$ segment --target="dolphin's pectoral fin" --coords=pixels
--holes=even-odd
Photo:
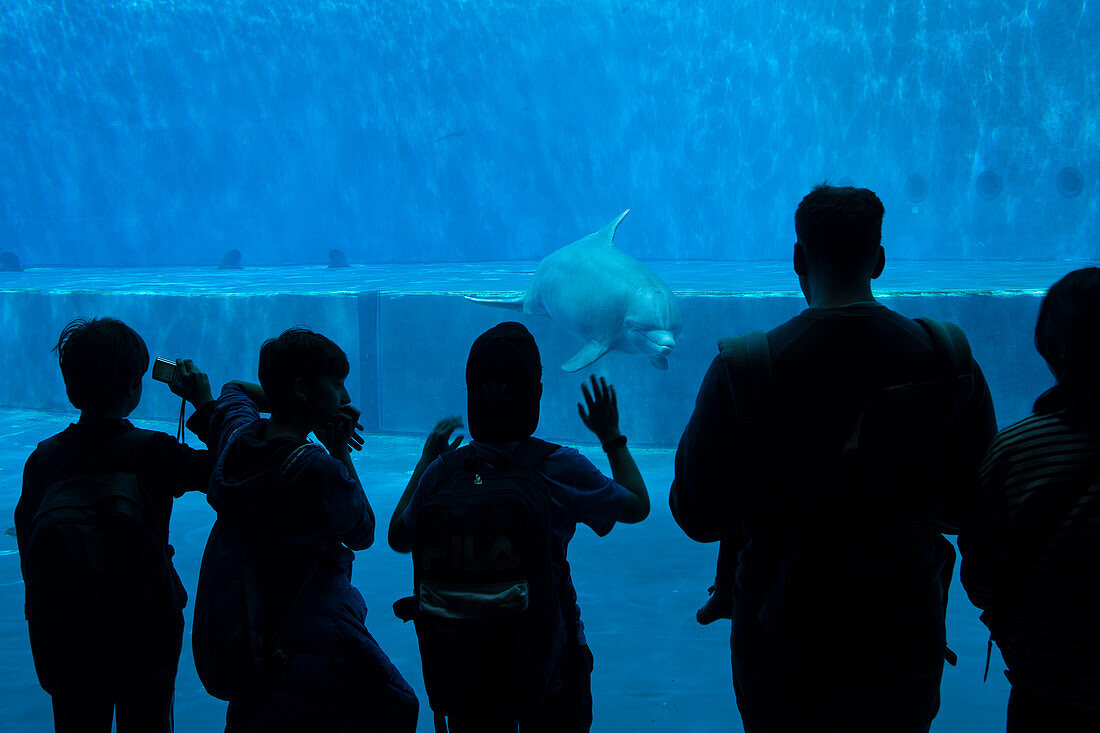
[[[523,311],[525,296],[521,295],[517,297],[487,297],[465,296],[466,300],[484,305],[518,311]]]
[[[650,355],[650,361],[653,366],[658,369],[664,371],[668,370],[669,367],[667,359],[663,356],[655,355]]]
[[[630,210],[627,209],[597,233],[597,240],[603,240],[608,246],[614,246],[613,240],[617,229]]]
[[[567,372],[575,372],[588,366],[596,361],[609,351],[607,346],[595,340],[591,340],[572,357],[563,364],[561,368]]]

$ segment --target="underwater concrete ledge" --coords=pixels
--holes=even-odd
[[[350,355],[349,385],[368,432],[424,433],[442,416],[465,412],[464,364],[470,344],[479,333],[502,320],[520,320],[533,332],[541,348],[545,387],[540,434],[553,440],[591,441],[575,413],[581,380],[591,372],[608,378],[619,389],[623,430],[635,444],[674,446],[692,410],[697,389],[721,337],[777,326],[806,307],[787,263],[761,263],[653,263],[652,268],[671,285],[680,302],[684,326],[666,373],[654,369],[644,357],[611,353],[583,372],[567,375],[559,366],[583,345],[548,319],[482,306],[463,299],[465,294],[522,292],[533,263],[470,263],[461,267],[361,266],[335,272],[315,267],[257,268],[229,273],[193,268],[138,270],[39,268],[0,277],[0,368],[13,377],[0,382],[0,406],[50,411],[69,411],[52,348],[63,326],[72,318],[113,315],[133,325],[146,339],[152,356],[191,357],[208,373],[215,388],[229,379],[255,379],[259,347],[263,340],[299,324],[328,334]],[[1041,293],[1062,274],[1085,264],[1076,262],[996,263],[902,262],[875,284],[880,301],[908,316],[922,315],[958,323],[967,333],[988,380],[1002,426],[1028,414],[1032,400],[1053,381],[1031,343]],[[136,417],[169,419],[178,414],[178,401],[164,386],[150,382]]]

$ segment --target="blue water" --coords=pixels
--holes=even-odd
[[[53,1],[0,3],[0,242],[32,264],[143,265],[215,263],[234,246],[250,264],[323,263],[331,246],[345,249],[354,262],[536,259],[631,207],[631,250],[645,259],[769,259],[788,256],[793,207],[811,185],[825,178],[868,186],[887,204],[886,243],[896,257],[968,259],[1084,257],[1096,248],[1100,87],[1100,8],[1089,2],[872,0],[866,2],[593,0],[472,1],[162,0]],[[1079,173],[1082,192],[1070,199],[1058,192],[1058,175],[1066,167]]]
[[[306,325],[332,336],[350,355],[349,387],[372,436],[356,462],[378,516],[388,516],[417,454],[419,437],[439,416],[464,410],[462,367],[471,340],[504,314],[463,300],[464,295],[520,292],[540,258],[631,209],[615,241],[665,279],[680,301],[685,327],[665,373],[637,357],[611,353],[591,370],[618,384],[624,420],[655,501],[652,518],[599,539],[580,531],[570,556],[594,653],[595,731],[738,731],[729,673],[728,626],[697,627],[693,615],[712,576],[715,547],[692,544],[674,527],[663,498],[671,479],[671,453],[719,337],[777,325],[805,307],[790,265],[794,207],[821,180],[872,187],[886,204],[883,239],[889,262],[875,293],[900,312],[955,321],[964,327],[988,379],[1002,426],[1021,417],[1052,380],[1030,341],[1040,294],[1062,274],[1098,260],[1100,236],[1100,9],[1084,0],[851,1],[471,0],[233,0],[45,0],[0,2],[0,251],[15,252],[28,270],[0,276],[0,520],[12,517],[25,456],[71,418],[51,347],[63,325],[75,316],[116,315],[137,328],[155,355],[194,357],[215,382],[254,377],[259,343],[291,325]],[[1003,731],[1007,684],[998,672],[980,684],[986,634],[956,581],[947,623],[961,666],[945,672],[938,731]],[[29,653],[14,538],[2,535],[0,547],[0,731],[38,731],[50,725],[48,698],[36,684]],[[410,589],[409,561],[381,546],[359,554],[355,578],[372,609],[367,624],[425,701],[414,635],[391,616],[388,605]],[[523,317],[543,349],[545,395],[540,435],[576,444],[589,439],[572,410],[580,377],[557,369],[581,344],[546,319]],[[172,516],[177,568],[192,594],[212,513],[199,496],[185,496]],[[217,730],[225,708],[200,689],[185,642],[176,703],[179,731]],[[135,417],[165,430],[179,403],[151,382]],[[330,248],[344,249],[354,266],[341,271],[324,268]],[[242,251],[244,271],[213,268],[233,248]]]

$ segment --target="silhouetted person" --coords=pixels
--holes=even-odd
[[[361,450],[358,416],[344,383],[350,367],[344,352],[328,338],[305,329],[291,329],[263,344],[259,357],[259,385],[233,381],[224,386],[210,422],[218,443],[218,456],[207,499],[219,515],[205,552],[197,596],[193,641],[197,669],[207,690],[229,700],[226,731],[414,731],[419,707],[414,693],[363,625],[367,608],[359,591],[351,585],[353,550],[368,549],[374,541],[375,518],[351,459],[351,449]],[[217,629],[238,629],[255,642],[242,659],[233,656],[232,637],[218,639]],[[225,579],[244,578],[244,585],[226,584]],[[322,445],[306,440],[312,432]]]
[[[52,697],[55,731],[110,732],[114,716],[118,733],[171,731],[174,684],[181,644],[186,593],[172,565],[168,526],[174,498],[189,490],[205,490],[213,465],[213,453],[189,448],[167,434],[136,428],[124,418],[138,406],[149,356],[142,337],[119,320],[106,318],[73,321],[62,331],[56,349],[69,400],[80,412],[79,421],[39,444],[25,465],[22,492],[15,514],[31,646],[40,683]],[[208,378],[188,360],[181,360],[171,389],[199,408],[187,425],[205,440],[212,404]]]
[[[346,254],[340,249],[334,248],[329,251],[328,256],[329,261],[328,268],[345,268],[349,266],[349,263]]]
[[[1100,532],[1100,325],[1100,268],[1072,271],[1051,288],[1041,305],[1034,341],[1058,383],[1036,400],[1033,415],[1003,430],[995,439],[981,468],[978,492],[972,514],[959,537],[963,584],[1001,650],[1012,687],[1008,707],[1008,731],[1100,731]]]
[[[944,655],[946,591],[955,554],[941,531],[957,531],[960,512],[970,494],[979,461],[996,428],[987,385],[960,330],[948,324],[914,322],[876,303],[869,284],[886,266],[881,240],[882,204],[870,190],[821,185],[802,199],[795,216],[794,268],[810,308],[771,331],[719,342],[721,351],[704,378],[694,412],[678,447],[670,503],[675,519],[691,538],[705,542],[730,538],[724,553],[733,570],[732,663],[737,704],[747,731],[927,731],[937,711]]]
[[[519,323],[502,323],[479,336],[471,347],[466,372],[470,445],[458,449],[462,437],[450,438],[462,422],[454,417],[441,420],[426,440],[421,458],[391,518],[388,543],[398,552],[413,552],[417,594],[403,616],[415,617],[430,701],[436,713],[436,730],[446,733],[445,714],[451,733],[505,731],[569,733],[589,731],[592,721],[591,676],[593,659],[585,639],[566,554],[578,523],[585,523],[602,537],[618,522],[637,523],[649,514],[649,500],[644,482],[619,431],[616,392],[601,379],[582,386],[585,404],[577,406],[582,422],[601,440],[615,480],[608,478],[577,451],[532,438],[539,422],[542,366],[534,337]],[[511,656],[522,649],[527,659]]]
[[[239,249],[234,248],[226,251],[217,269],[242,269],[242,254]]]
[[[7,272],[22,272],[24,268],[18,255],[14,252],[7,251],[0,253],[0,271]]]

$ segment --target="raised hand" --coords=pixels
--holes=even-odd
[[[361,450],[364,442],[362,436],[357,432],[363,430],[363,426],[359,423],[360,411],[351,405],[344,405],[340,410],[319,432],[315,430],[315,434],[325,448],[334,456],[343,453],[348,453],[352,450]]]
[[[617,406],[617,397],[613,385],[609,385],[604,378],[593,375],[590,377],[591,391],[588,384],[582,383],[581,387],[584,398],[584,404],[577,403],[578,413],[582,421],[588,429],[594,433],[601,443],[605,443],[619,435],[619,418]]]
[[[177,359],[176,364],[176,371],[175,376],[169,387],[171,391],[193,405],[196,409],[213,400],[208,376],[197,367],[191,359]]]
[[[437,423],[426,439],[423,447],[421,461],[425,465],[429,464],[443,453],[456,449],[461,443],[463,439],[462,435],[455,436],[452,441],[451,436],[455,430],[463,427],[462,417],[457,416],[448,416]]]

